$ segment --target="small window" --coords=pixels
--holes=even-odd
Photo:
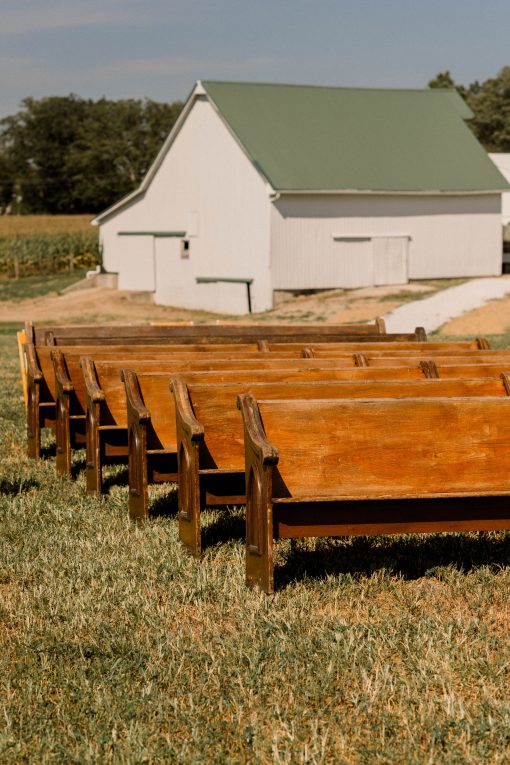
[[[185,259],[189,258],[190,252],[190,242],[188,239],[185,239],[181,240],[181,258]]]

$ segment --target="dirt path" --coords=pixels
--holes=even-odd
[[[21,322],[27,320],[38,322],[64,322],[68,323],[94,321],[110,322],[141,321],[174,321],[183,320],[210,321],[216,319],[256,320],[265,321],[272,319],[276,321],[324,321],[344,323],[348,322],[369,321],[392,310],[410,298],[410,294],[425,292],[433,289],[425,285],[412,284],[399,287],[380,287],[355,290],[333,290],[306,296],[294,297],[270,311],[255,316],[235,317],[185,309],[153,305],[147,301],[144,293],[125,292],[96,288],[59,294],[54,293],[43,297],[28,300],[0,302],[0,322]]]
[[[235,317],[185,309],[153,305],[146,300],[146,294],[94,288],[62,294],[53,293],[39,298],[20,301],[0,301],[0,322],[22,322],[29,319],[35,322],[53,322],[80,323],[96,321],[111,322],[177,321],[182,320],[209,321],[224,319],[268,321],[325,321],[342,323],[372,320],[408,302],[413,296],[435,291],[433,287],[418,282],[398,287],[379,287],[354,290],[334,290],[292,298],[271,311],[253,316]],[[492,301],[484,306],[445,324],[441,329],[441,334],[458,335],[502,333],[510,329],[510,297]]]
[[[463,316],[453,319],[442,326],[441,333],[446,335],[495,334],[504,333],[510,331],[510,296],[502,299],[493,301]]]

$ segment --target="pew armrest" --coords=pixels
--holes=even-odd
[[[69,393],[73,391],[74,387],[72,382],[69,376],[65,361],[64,354],[60,351],[52,351],[51,356],[53,363],[57,391],[64,393]]]
[[[128,421],[130,422],[134,420],[141,424],[149,422],[151,418],[150,412],[146,406],[143,400],[138,379],[136,373],[130,369],[123,369],[121,372],[121,378],[124,384],[126,395],[126,399],[128,411]]]
[[[83,372],[87,393],[87,397],[95,403],[104,401],[105,397],[104,393],[98,383],[94,363],[92,357],[82,357],[80,360],[81,367]]]
[[[276,465],[278,462],[278,449],[267,439],[260,416],[258,405],[254,396],[250,393],[237,395],[237,405],[242,414],[245,428],[245,433],[250,443],[251,449],[264,465]]]
[[[173,378],[170,382],[170,387],[174,395],[177,421],[184,431],[189,439],[196,440],[204,438],[204,429],[202,425],[195,416],[189,396],[187,386],[181,378]]]
[[[43,378],[42,372],[40,368],[34,344],[28,341],[24,346],[27,374],[29,381],[40,382]]]

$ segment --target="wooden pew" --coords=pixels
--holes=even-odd
[[[455,392],[459,395],[506,395],[502,380],[441,382],[434,380],[424,388],[425,379],[416,377],[419,368],[408,370],[401,368],[376,369],[371,380],[367,369],[356,368],[348,370],[311,370],[307,372],[259,371],[248,374],[244,372],[198,372],[184,373],[174,380],[174,388],[177,430],[173,428],[174,412],[168,389],[168,376],[162,373],[137,375],[131,370],[123,371],[128,410],[130,482],[129,505],[130,517],[137,521],[148,518],[147,484],[153,482],[151,461],[157,457],[160,472],[169,475],[174,471],[180,443],[187,441],[186,454],[195,454],[196,460],[191,462],[192,483],[197,489],[193,495],[192,521],[180,521],[181,537],[194,554],[199,554],[199,524],[200,504],[228,504],[244,500],[244,474],[241,420],[235,406],[235,397],[240,391],[258,390],[269,396],[281,396],[283,390],[296,396],[330,395],[346,396],[416,395],[417,391],[438,395]],[[227,448],[227,457],[221,457],[223,448]],[[237,462],[227,462],[233,455]],[[409,371],[416,376],[409,378]]]
[[[120,402],[113,414],[118,427],[127,427],[129,434],[129,512],[132,520],[145,520],[148,516],[148,484],[162,480],[160,476],[167,476],[166,480],[177,480],[177,439],[175,405],[169,387],[169,374],[160,372],[140,372],[140,366],[137,373],[131,369],[125,369],[122,373],[126,392],[127,422],[125,426],[123,418],[125,413],[115,379],[103,379],[105,401]],[[202,371],[180,372],[179,379],[183,384],[200,385],[207,383],[217,386],[227,382],[234,392],[231,402],[235,406],[235,394],[247,387],[262,383],[266,385],[326,381],[330,384],[336,380],[394,379],[409,380],[425,379],[421,368],[376,369],[373,373],[366,369],[352,367],[343,369],[288,369]],[[87,482],[92,492],[100,485],[100,465],[96,462],[97,473]],[[111,403],[108,408],[111,413],[114,407]]]
[[[265,354],[258,343],[231,345],[210,345],[132,346],[105,346],[101,345],[60,347],[44,346],[36,348],[32,343],[22,345],[27,391],[27,422],[28,456],[35,458],[40,456],[40,432],[43,427],[55,428],[57,419],[56,404],[59,394],[69,397],[73,389],[73,380],[63,372],[65,365],[58,366],[61,374],[54,368],[53,355],[61,353],[70,358],[74,355],[77,360],[80,355],[91,355],[97,358],[123,359],[127,360],[136,356],[141,359],[154,359],[171,355],[175,358],[191,358],[206,352],[212,357],[223,354],[244,356],[258,358],[259,354]],[[286,356],[298,358],[301,354],[300,350],[287,350],[283,349],[274,356]],[[72,416],[77,417],[80,412],[74,412]],[[59,418],[66,416],[64,410]]]
[[[307,338],[312,342],[321,342],[327,339],[349,339],[349,336],[378,336],[386,333],[383,319],[376,319],[373,323],[359,324],[256,324],[148,325],[88,325],[44,326],[34,327],[31,322],[25,322],[25,331],[27,342],[31,342],[37,346],[48,345],[97,344],[103,342],[110,344],[144,344],[178,342],[182,343],[211,342],[242,342],[264,338],[283,342]],[[419,328],[417,332],[402,338],[426,340],[423,329]]]
[[[55,350],[54,346],[36,345],[32,342],[26,342],[21,346],[23,351],[22,377],[26,391],[28,455],[35,458],[40,455],[40,431],[42,427],[54,428],[56,420],[54,374],[51,367],[51,349]],[[199,352],[202,347],[208,351],[223,350],[230,355],[234,349],[245,352],[257,350],[263,352],[270,350],[266,339],[260,338],[250,343],[222,343],[218,342],[208,343],[202,337],[203,343],[175,344],[170,345],[146,346],[139,343],[135,345],[111,345],[105,344],[82,346],[59,346],[60,350],[70,352],[74,350],[78,353],[100,357],[105,353],[131,353],[131,349],[139,349],[141,355],[145,353],[162,353],[182,351],[187,347],[195,352]],[[306,344],[296,343],[292,348],[278,343],[273,352],[279,355],[288,353],[292,356],[292,351],[302,351]],[[373,336],[367,334],[363,339],[368,342],[365,347],[367,350],[375,344],[377,339],[372,344]],[[391,338],[398,344],[397,336],[381,334],[379,337]],[[37,340],[37,333],[32,332],[32,337]]]
[[[288,537],[510,529],[510,478],[505,461],[510,455],[510,400],[506,398],[440,398],[321,400],[258,400],[250,393],[238,397],[244,423],[246,489],[246,581],[268,593],[274,592],[273,539]]]
[[[74,378],[72,374],[65,374],[65,364],[56,365],[54,372],[51,356],[52,352],[58,356],[59,348],[42,347],[38,349],[29,343],[24,346],[27,363],[28,397],[27,419],[28,451],[30,457],[40,456],[40,431],[42,427],[54,427],[57,419],[61,425],[67,416],[73,417],[78,446],[83,441],[83,428],[80,428],[79,415],[84,416],[83,408],[68,414],[69,402],[73,389]],[[98,358],[121,358],[127,361],[135,356],[141,359],[168,356],[184,359],[206,356],[212,359],[217,355],[214,346],[209,346],[208,352],[198,350],[190,356],[184,345],[154,347],[136,346],[97,346],[77,347],[73,346],[62,348],[62,353],[69,358],[80,351]],[[386,351],[379,351],[371,345],[364,354],[357,353],[354,357],[356,364],[374,366],[378,365],[393,366],[398,364],[411,365],[411,360],[397,342],[391,352],[395,359],[389,359]],[[477,360],[491,361],[505,358],[505,351],[472,351],[445,343],[441,349],[459,357],[459,364],[461,355],[468,357],[471,353],[477,355]],[[65,472],[69,469],[69,444],[63,452],[62,443],[67,442],[73,431],[62,427],[57,431],[57,457],[58,469]],[[236,347],[235,358],[266,358],[266,353],[253,350],[257,345],[242,344]],[[284,345],[267,356],[272,362],[276,357],[299,356],[301,346],[297,345],[291,350],[286,350]],[[344,365],[343,361],[352,358],[349,350],[339,350],[335,357],[322,360],[327,367],[339,360],[339,364]],[[420,355],[428,351],[427,343],[417,344],[415,354]],[[57,414],[54,404],[58,398],[62,402]],[[226,346],[221,346],[221,350],[226,352]]]
[[[454,363],[459,364],[468,364],[480,363],[484,364],[505,363],[510,359],[510,350],[454,350],[448,351],[438,350],[425,354],[438,365]],[[410,351],[389,351],[380,352],[373,350],[366,353],[355,353],[355,365],[373,367],[413,363],[424,357],[423,351],[414,352]],[[334,354],[319,357],[326,359],[332,359],[344,356],[342,351],[338,357]]]
[[[387,335],[376,342],[360,341],[356,339],[342,343],[335,342],[311,343],[302,342],[298,343],[275,343],[268,341],[261,341],[269,351],[276,351],[282,347],[289,349],[297,348],[309,350],[306,355],[310,357],[321,357],[330,354],[334,356],[337,352],[352,349],[353,344],[358,344],[360,353],[371,350],[382,351],[394,349],[416,351],[421,348],[433,351],[439,351],[443,349],[464,351],[475,350],[490,350],[490,344],[486,338],[480,337],[474,340],[458,341],[404,341],[386,340],[391,336]]]
[[[430,351],[439,351],[445,348],[452,350],[456,349],[460,351],[491,350],[489,341],[484,337],[478,337],[473,340],[461,341],[432,341],[428,340],[424,343],[408,342],[391,343],[383,342],[362,347],[362,353],[369,349],[378,350],[383,350],[390,349],[396,345],[402,350],[408,350],[415,351],[418,345],[428,347]],[[307,356],[312,357],[326,357],[333,355],[338,351],[344,350],[346,344],[333,342],[321,343],[308,344],[307,348],[308,350]],[[268,343],[270,351],[278,349],[278,344]],[[288,343],[286,347],[294,347],[294,344]]]
[[[407,398],[426,397],[507,396],[509,377],[504,380],[406,380],[350,382],[240,383],[219,385],[187,385],[177,378],[171,382],[175,399],[179,477],[179,526],[181,542],[196,556],[200,555],[200,510],[207,505],[245,504],[243,432],[241,418],[236,406],[236,394],[252,393],[256,398],[265,399]]]
[[[199,373],[216,371],[217,378],[223,374],[223,379],[250,380],[259,379],[264,370],[269,373],[273,371],[280,379],[298,379],[304,375],[315,375],[314,379],[419,379],[425,377],[438,377],[440,373],[432,361],[424,361],[408,366],[377,368],[348,366],[345,360],[311,360],[273,359],[257,361],[244,360],[212,361],[208,363],[193,361],[177,364],[171,361],[145,361],[137,359],[132,365],[134,371],[141,374],[145,373],[175,375]],[[119,383],[120,372],[128,363],[124,360],[113,362],[95,362],[89,359],[82,362],[86,382],[76,393],[82,413],[87,410],[87,490],[92,493],[101,492],[102,455],[112,458],[128,453],[127,429],[124,393]],[[448,377],[468,378],[480,376],[493,377],[509,370],[510,364],[492,366],[481,376],[480,371],[484,366],[472,367],[467,365],[448,367]],[[64,472],[70,470],[70,449],[66,426],[56,432],[59,437],[60,471]],[[70,405],[58,407],[58,412],[64,415],[72,409]]]
[[[115,362],[84,357],[81,360],[84,382],[79,384],[79,376],[75,374],[76,384],[73,390],[75,401],[58,407],[58,413],[64,416],[81,406],[82,412],[86,412],[87,490],[91,493],[101,493],[103,457],[128,456],[128,444],[125,392],[121,384],[120,373],[129,364],[125,359]],[[237,371],[247,380],[253,380],[262,371],[272,371],[282,379],[282,375],[294,376],[323,373],[330,379],[363,379],[369,377],[380,377],[386,379],[394,373],[390,370],[368,370],[354,367],[351,359],[317,361],[308,359],[280,359],[273,358],[256,360],[245,359],[176,361],[168,360],[145,360],[133,359],[129,362],[133,371],[138,374],[164,374],[167,384],[171,376],[180,375],[196,372],[217,372],[229,377]],[[67,425],[57,429],[63,459],[59,464],[62,473],[70,469],[70,451]],[[416,365],[412,368],[400,367],[397,373],[399,379],[416,379],[425,377],[428,372]],[[70,384],[64,394],[69,396]],[[168,389],[165,398],[170,398]]]

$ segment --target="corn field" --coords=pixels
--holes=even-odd
[[[94,268],[101,262],[100,249],[97,231],[72,231],[70,232],[40,233],[25,233],[12,236],[0,237],[0,276],[5,279],[15,279],[29,276],[49,274],[77,269]]]

